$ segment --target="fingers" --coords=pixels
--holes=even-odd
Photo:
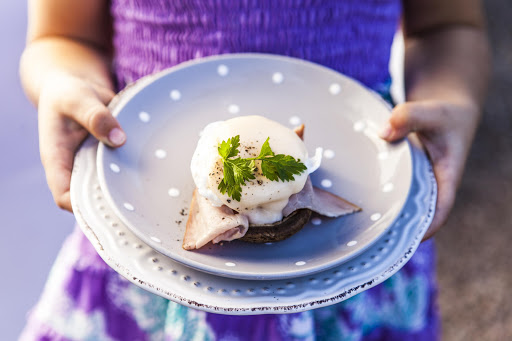
[[[455,201],[456,191],[462,175],[465,162],[476,126],[479,113],[472,105],[450,101],[430,101],[407,102],[395,107],[387,124],[380,133],[381,137],[389,142],[392,142],[405,137],[410,133],[415,132],[423,145],[432,163],[438,187],[436,210],[432,223],[425,235],[423,240],[429,239],[440,229],[447,219]]]
[[[81,96],[72,96],[67,99],[65,114],[66,115],[77,122],[96,138],[110,146],[115,147],[121,146],[126,140],[126,136],[117,120],[111,114],[106,105],[112,98],[114,94],[108,89],[86,85],[81,85]]]
[[[426,240],[432,237],[444,224],[453,205],[457,183],[455,174],[452,174],[455,160],[448,158],[446,147],[446,139],[433,132],[440,131],[447,123],[444,108],[439,103],[423,102],[407,102],[396,106],[393,110],[387,125],[383,129],[380,134],[382,138],[390,142],[398,140],[413,132],[419,133],[422,141],[433,163],[434,171],[438,187],[438,191],[435,214],[431,224],[423,239]]]
[[[38,105],[40,150],[41,158],[45,171],[48,184],[57,205],[61,208],[71,211],[70,192],[70,184],[75,152],[81,143],[89,133],[101,141],[113,147],[121,146],[125,142],[126,137],[118,122],[111,114],[106,106],[115,94],[109,89],[73,76],[62,74],[49,79],[40,95]]]
[[[92,83],[91,84],[91,85],[94,90],[103,104],[106,105],[110,102],[115,95],[115,92],[108,88],[106,88],[98,84]]]
[[[58,115],[47,112],[47,107],[40,110],[39,115],[46,119],[39,119],[39,133],[41,161],[45,169],[47,182],[55,202],[61,208],[70,211],[72,210],[69,196],[71,176],[75,151],[81,142],[87,135],[87,131],[71,121]]]
[[[406,137],[410,132],[427,131],[438,126],[444,111],[439,105],[426,102],[417,103],[413,102],[408,102],[396,106],[393,110],[389,121],[380,133],[381,138],[391,142]]]
[[[73,159],[74,154],[66,150],[61,152],[57,151],[51,155],[46,155],[45,159],[48,161],[44,162],[45,167],[46,179],[56,205],[62,209],[72,212],[72,208],[70,198],[70,187]]]
[[[440,164],[434,169],[438,185],[438,191],[435,215],[433,220],[422,241],[428,240],[430,238],[444,225],[454,204],[456,196],[457,180],[456,182],[455,175],[451,171],[442,164]]]
[[[74,117],[78,123],[88,130],[95,138],[113,147],[121,146],[126,141],[126,137],[119,124],[115,118],[111,114],[109,110],[98,100],[92,97],[81,102],[77,107]]]
[[[83,127],[96,138],[110,146],[115,147],[122,145],[125,141],[126,137],[119,123],[111,114],[106,106],[115,95],[113,91],[105,87],[91,81],[84,81],[83,79],[66,74],[59,74],[46,82],[44,90],[45,92],[41,94],[39,106],[41,108],[41,101],[48,106],[44,109],[50,109],[55,112],[76,122]]]

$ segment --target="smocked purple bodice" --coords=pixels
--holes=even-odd
[[[256,52],[286,55],[309,60],[329,67],[359,80],[368,86],[375,88],[389,79],[388,67],[390,47],[399,19],[401,9],[399,0],[185,0],[112,0],[111,6],[114,23],[115,71],[120,88],[145,75],[153,73],[187,60],[210,55],[241,52]]]

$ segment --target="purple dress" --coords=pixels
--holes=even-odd
[[[399,272],[383,283],[338,304],[301,313],[278,315],[230,316],[207,313],[188,308],[154,295],[128,282],[105,264],[79,229],[75,229],[64,245],[56,261],[40,300],[31,313],[20,340],[227,340],[437,340],[439,336],[439,318],[436,306],[435,251],[432,241],[422,243],[414,256]],[[292,56],[319,63],[348,75],[387,97],[390,83],[388,69],[390,47],[401,13],[400,0],[128,0],[111,0],[111,10],[114,21],[115,75],[119,89],[141,77],[193,58],[232,52],[262,52]]]

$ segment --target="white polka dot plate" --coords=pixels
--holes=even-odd
[[[98,181],[96,163],[97,141],[90,137],[82,146],[76,155],[71,184],[71,198],[74,212],[80,227],[105,262],[132,283],[155,294],[187,306],[209,312],[238,315],[299,312],[338,303],[382,282],[398,271],[413,255],[432,220],[436,201],[437,192],[435,180],[427,158],[418,148],[413,147],[412,153],[414,164],[413,180],[408,199],[399,217],[383,236],[360,254],[349,260],[332,268],[308,275],[285,279],[267,280],[253,280],[235,279],[211,274],[188,267],[159,253],[135,235],[116,215],[106,200]]]
[[[99,144],[97,159],[98,180],[106,203],[118,220],[147,245],[173,260],[198,270],[221,276],[242,279],[274,280],[310,275],[340,265],[361,254],[381,238],[398,219],[409,195],[414,165],[409,141],[387,144],[376,135],[389,116],[389,107],[377,96],[356,82],[329,69],[307,62],[285,57],[254,54],[220,56],[189,62],[141,80],[121,94],[111,106],[128,136],[126,144],[116,150]],[[211,122],[249,114],[263,115],[290,127],[302,123],[306,126],[305,142],[311,155],[317,146],[325,148],[321,168],[312,174],[313,183],[363,207],[363,212],[336,219],[314,217],[304,229],[287,240],[272,244],[250,244],[238,241],[207,246],[195,251],[183,251],[182,244],[188,209],[194,186],[190,172],[190,161],[202,128]]]

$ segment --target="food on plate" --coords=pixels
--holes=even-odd
[[[337,217],[361,210],[359,207],[333,194],[313,186],[308,174],[315,171],[320,165],[323,149],[317,148],[315,155],[310,158],[302,138],[304,126],[299,127],[294,131],[276,122],[261,116],[243,116],[223,121],[213,122],[206,126],[202,133],[191,161],[191,171],[196,186],[190,206],[183,246],[186,250],[198,249],[210,242],[216,243],[238,239],[258,243],[275,242],[289,237],[301,229],[308,221],[313,212],[330,217]]]

